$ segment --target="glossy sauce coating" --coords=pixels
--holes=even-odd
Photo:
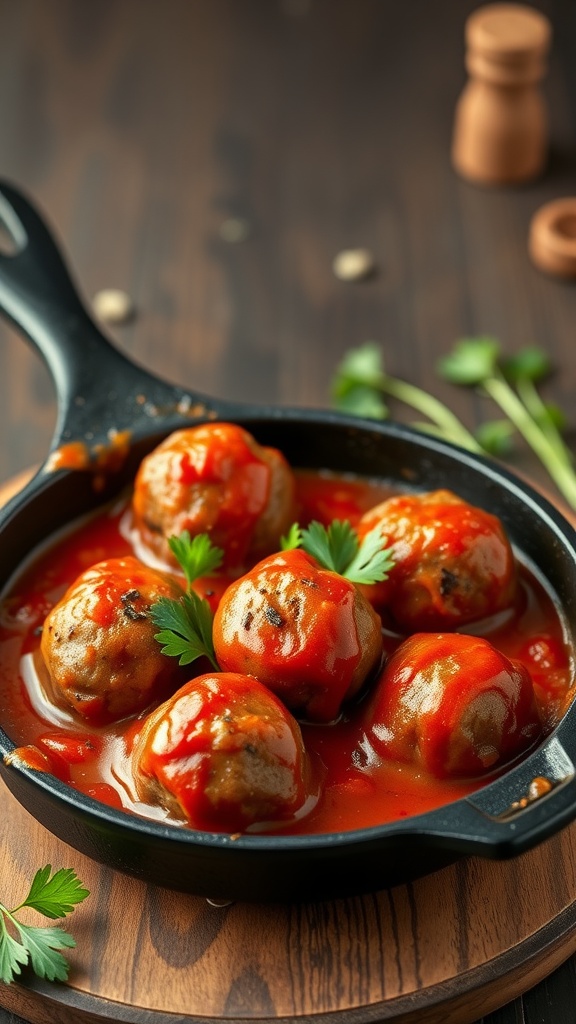
[[[233,567],[244,564],[246,558],[257,558],[277,547],[282,533],[288,526],[294,513],[294,484],[292,472],[282,454],[275,449],[260,446],[248,432],[231,423],[209,423],[196,427],[175,431],[142,461],[135,480],[133,503],[134,524],[149,549],[170,564],[175,564],[167,543],[169,537],[188,530],[192,536],[206,531],[214,544],[223,549],[225,564]]]
[[[401,632],[458,628],[506,607],[512,601],[516,578],[515,560],[510,544],[499,520],[493,515],[466,502],[450,491],[444,489],[423,494],[394,496],[364,514],[359,523],[361,537],[378,524],[381,528],[384,542],[392,548],[395,566],[388,579],[373,589],[372,598],[378,608],[385,608]]]
[[[181,817],[199,829],[241,831],[255,822],[277,821],[294,817],[310,796],[308,758],[299,726],[280,701],[264,686],[240,674],[212,673],[193,679],[146,718],[134,748],[132,762],[138,792],[142,799],[165,806],[175,817]]]
[[[160,699],[185,680],[176,662],[163,656],[154,636],[157,631],[149,616],[151,605],[162,597],[178,600],[183,593],[178,583],[167,575],[144,565],[132,556],[103,560],[81,574],[50,612],[43,623],[40,648],[54,699],[70,706],[81,718],[100,724],[140,711],[154,700]]]
[[[454,777],[473,777],[514,758],[532,746],[542,731],[531,679],[526,667],[515,659],[508,659],[484,638],[454,633],[419,633],[409,637],[398,647],[383,669],[368,699],[368,740],[380,755],[421,766],[437,778]]]
[[[214,621],[214,646],[219,665],[226,671],[244,672],[257,678],[282,698],[286,706],[306,719],[326,723],[338,718],[344,700],[352,698],[380,662],[382,650],[381,623],[368,601],[351,582],[333,572],[323,569],[304,551],[296,549],[269,556],[228,588],[219,604]]]
[[[80,723],[77,716],[45,701],[36,666],[40,629],[48,612],[78,575],[100,560],[133,554],[125,528],[126,505],[121,503],[79,527],[76,533],[58,541],[57,555],[47,551],[15,585],[0,609],[0,704],[3,709],[2,725],[17,744],[35,746],[22,757],[49,769],[76,788],[106,803],[148,816],[181,823],[181,819],[161,807],[144,802],[131,773],[131,756],[147,713],[102,727]],[[302,723],[301,729],[310,762],[323,768],[321,795],[309,813],[280,821],[273,830],[285,832],[327,832],[364,827],[418,813],[451,801],[479,787],[487,778],[438,780],[421,765],[380,758],[366,741],[371,725],[369,694],[362,692],[345,705],[344,712],[333,726]],[[465,628],[489,639],[506,658],[518,658],[531,672],[540,716],[548,730],[559,718],[572,697],[572,653],[566,643],[562,623],[553,602],[541,583],[524,566],[520,566],[513,604],[497,614]],[[347,518],[357,524],[362,514],[389,496],[389,491],[373,483],[305,472],[297,474],[298,518],[303,524],[314,517],[327,523],[333,518]],[[387,625],[383,632],[384,650],[390,656],[405,637]],[[206,666],[198,666],[198,672],[206,672]]]

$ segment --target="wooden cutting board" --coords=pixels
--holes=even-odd
[[[402,1024],[469,1024],[535,985],[576,950],[576,824],[531,852],[507,863],[469,859],[410,884],[359,898],[313,904],[212,906],[208,901],[147,885],[94,863],[48,833],[0,786],[0,900],[10,906],[21,901],[38,866],[72,867],[92,893],[67,921],[78,945],[69,955],[71,969],[68,984],[45,983],[28,974],[17,984],[0,985],[0,1005],[36,1024],[80,1024],[99,1021],[139,1024],[202,1024],[211,1020],[265,1023],[283,1021],[325,1024],[361,1024],[387,1020]]]
[[[40,865],[72,866],[92,893],[67,921],[78,947],[70,953],[71,971],[67,985],[43,983],[28,975],[22,983],[0,987],[0,1004],[37,1024],[75,1024],[98,1021],[180,1024],[214,1019],[236,1021],[321,1021],[328,1014],[343,1024],[378,1021],[418,1024],[468,1024],[508,1001],[542,979],[576,949],[576,826],[548,841],[537,850],[505,864],[468,860],[411,884],[360,898],[306,905],[270,906],[238,904],[218,908],[201,899],[146,885],[98,865],[64,845],[35,823],[3,787],[0,792],[0,876],[3,902],[13,906],[24,896],[33,873]]]

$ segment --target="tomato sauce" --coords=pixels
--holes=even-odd
[[[91,726],[51,700],[39,652],[41,628],[46,615],[76,577],[100,560],[134,554],[130,532],[126,526],[129,497],[125,497],[55,540],[49,549],[45,549],[11,586],[0,606],[0,702],[3,728],[18,747],[17,755],[33,767],[51,772],[72,787],[104,803],[158,820],[172,821],[167,811],[138,800],[128,758],[145,713],[102,727]],[[415,766],[386,761],[376,755],[369,742],[366,693],[361,693],[334,724],[322,725],[300,723],[318,782],[316,803],[296,820],[275,830],[284,833],[320,833],[368,827],[423,812],[462,797],[487,783],[488,776],[471,780],[437,780]],[[530,671],[545,732],[556,724],[572,697],[572,654],[559,610],[541,580],[527,566],[519,565],[519,596],[512,608],[466,627],[466,632],[487,638],[506,656],[519,659]],[[300,524],[317,519],[327,525],[332,519],[349,519],[355,525],[363,513],[390,495],[390,490],[375,482],[306,471],[296,472]],[[390,655],[404,638],[384,623],[384,650]],[[204,666],[191,665],[190,678],[206,670]],[[267,826],[252,826],[251,831],[275,831]]]

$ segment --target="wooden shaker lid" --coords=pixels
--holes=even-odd
[[[528,246],[530,255],[537,268],[554,275],[567,278],[576,278],[576,196],[554,200],[544,205],[534,215],[530,225]]]
[[[542,77],[545,71],[544,60],[550,47],[552,31],[550,22],[542,13],[524,4],[506,3],[495,3],[481,7],[472,13],[466,23],[465,33],[467,46],[467,65],[470,72],[504,84],[512,84]]]

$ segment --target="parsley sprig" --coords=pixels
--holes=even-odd
[[[172,536],[168,542],[170,549],[184,573],[189,588],[196,579],[212,573],[220,567],[223,557],[223,549],[213,545],[207,533],[200,534],[191,539],[189,531],[185,530],[178,536]]]
[[[162,646],[162,653],[170,656],[179,657],[179,665],[185,666],[205,655],[218,672],[219,667],[216,661],[212,638],[213,615],[207,601],[199,597],[194,591],[190,590],[178,600],[163,597],[153,604],[150,612],[152,620],[162,630],[154,637]]]
[[[414,425],[475,451],[480,452],[481,446],[473,435],[446,405],[427,392],[406,381],[396,378],[386,373],[380,348],[375,342],[368,342],[347,352],[339,365],[331,382],[331,392],[335,406],[342,411],[374,419],[388,419],[389,408],[385,401],[384,396],[399,400],[427,418],[426,424],[419,422]]]
[[[568,504],[576,510],[576,474],[573,457],[562,436],[566,423],[564,413],[555,405],[543,401],[537,385],[551,373],[551,366],[547,354],[539,348],[528,346],[512,356],[505,356],[497,339],[485,336],[460,340],[450,353],[440,360],[437,368],[440,376],[451,383],[474,389],[494,402],[505,416],[485,421],[473,434],[446,405],[431,394],[386,372],[379,345],[370,342],[349,351],[338,366],[331,383],[332,396],[335,406],[343,411],[370,418],[386,419],[390,413],[385,398],[395,399],[423,414],[427,420],[415,422],[414,426],[479,453],[504,457],[509,456],[514,435],[520,434],[538,457]]]
[[[72,869],[63,868],[51,875],[51,864],[37,870],[26,898],[16,907],[10,910],[0,902],[0,980],[8,985],[21,973],[22,967],[30,963],[37,976],[51,980],[66,981],[70,965],[59,950],[75,947],[76,943],[73,937],[60,926],[42,927],[22,923],[16,915],[27,906],[52,919],[62,918],[73,911],[74,907],[89,895]]]
[[[207,534],[200,534],[191,539],[189,531],[183,531],[178,537],[174,536],[169,539],[169,546],[184,573],[187,583],[187,591],[178,599],[162,597],[150,607],[151,620],[161,629],[154,637],[162,645],[162,653],[179,658],[179,664],[184,667],[202,656],[206,656],[215,669],[219,671],[214,650],[212,636],[213,615],[208,603],[192,590],[192,585],[196,579],[215,571],[221,564],[224,551],[212,544]]]
[[[287,535],[281,539],[282,551],[300,547],[324,568],[336,572],[354,583],[371,584],[385,580],[394,563],[391,551],[383,542],[381,527],[377,526],[367,533],[361,543],[356,532],[348,521],[334,520],[326,527],[317,521],[311,522],[309,526],[303,529],[297,524],[292,525]]]
[[[513,357],[504,357],[497,341],[492,336],[461,340],[439,364],[439,373],[453,384],[476,388],[491,399],[504,413],[509,424],[521,434],[545,467],[560,492],[572,508],[576,510],[576,474],[572,457],[561,435],[564,424],[564,416],[557,406],[546,404],[539,395],[535,385],[550,373],[551,367],[546,353],[536,348],[527,348]]]

